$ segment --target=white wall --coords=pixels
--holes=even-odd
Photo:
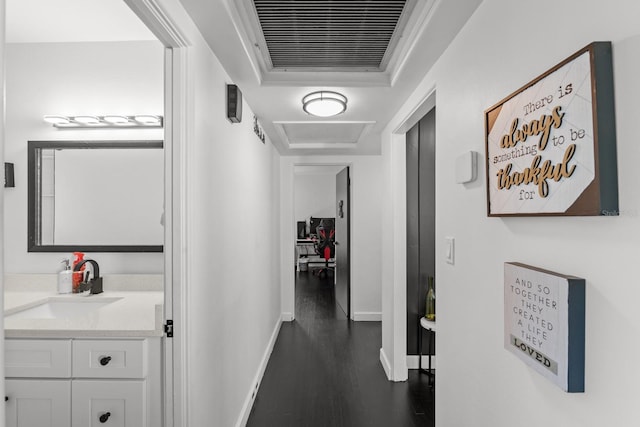
[[[296,222],[301,221],[305,221],[307,225],[307,232],[315,233],[315,230],[309,230],[309,218],[314,217],[318,218],[335,217],[336,205],[336,173],[332,171],[297,171],[295,172],[294,185],[294,194],[295,212],[294,217]]]
[[[233,83],[202,38],[196,27],[177,0],[162,0],[162,8],[188,45],[180,56],[186,58],[186,65],[179,71],[186,73],[187,112],[176,118],[185,120],[186,133],[176,142],[185,152],[184,165],[186,182],[179,182],[182,193],[181,222],[184,235],[182,251],[174,255],[184,261],[184,277],[180,292],[184,302],[181,308],[186,324],[177,327],[183,332],[185,377],[181,378],[186,388],[182,401],[185,405],[184,426],[241,426],[248,416],[252,402],[252,395],[281,322],[279,245],[280,239],[280,164],[279,155],[269,140],[263,144],[253,132],[252,112],[248,103],[244,102],[242,123],[232,124],[226,118],[225,101],[226,83]]]
[[[130,114],[141,113],[162,114],[164,94],[163,66],[164,50],[160,42],[146,41],[142,42],[90,43],[20,43],[7,45],[7,58],[6,139],[4,149],[6,161],[14,163],[16,187],[5,189],[5,272],[10,273],[55,273],[59,268],[61,259],[71,255],[64,253],[27,253],[27,140],[75,140],[144,139],[163,140],[162,129],[59,130],[44,122],[42,116],[49,114]],[[163,258],[161,253],[92,253],[104,273],[163,273]],[[77,208],[82,210],[82,203],[78,203]],[[78,180],[87,179],[80,174]]]
[[[242,124],[232,124],[225,119],[225,83],[232,83],[214,56],[203,46],[194,46],[193,85],[195,94],[194,133],[187,160],[188,180],[187,204],[188,242],[189,302],[190,334],[187,363],[191,372],[189,401],[192,425],[234,426],[247,396],[253,389],[254,376],[273,332],[280,319],[280,292],[278,246],[279,239],[278,204],[279,194],[274,175],[279,168],[279,157],[269,140],[264,144],[253,134],[252,115],[249,105],[244,104]]]
[[[580,427],[608,425],[636,427],[640,418],[637,386],[640,375],[638,334],[640,327],[637,306],[640,295],[635,269],[640,251],[640,195],[634,188],[640,177],[636,124],[639,111],[637,97],[640,90],[640,29],[636,20],[640,14],[640,3],[633,0],[603,2],[578,0],[528,2],[507,0],[485,0],[401,110],[385,132],[385,165],[393,185],[386,194],[392,198],[402,191],[402,146],[402,138],[391,134],[434,88],[437,92],[436,135],[436,195],[438,310],[438,366],[436,426],[551,426]],[[609,40],[613,42],[620,210],[620,217],[589,217],[487,218],[486,213],[483,111],[592,41]],[[566,394],[503,349],[503,262],[518,261],[587,279],[585,393]],[[394,297],[402,287],[402,261],[384,259],[385,285],[385,315],[394,318],[403,307]],[[466,186],[455,184],[452,173],[455,157],[469,149],[481,153],[479,180]],[[394,335],[393,322],[385,326],[384,353],[396,355],[403,350],[402,336]],[[385,226],[400,232],[405,212],[389,209],[384,213]],[[445,235],[456,238],[456,263],[453,267],[443,260]],[[386,236],[391,241],[403,240],[397,235]]]
[[[282,305],[283,319],[290,320],[294,311],[294,270],[291,262],[294,258],[296,227],[294,216],[294,165],[341,165],[350,166],[351,188],[351,281],[352,311],[355,320],[380,320],[381,312],[381,293],[380,268],[382,248],[380,227],[381,221],[381,201],[379,197],[382,180],[380,172],[382,158],[378,156],[316,156],[312,157],[281,157],[281,220],[282,238],[281,242],[282,282]]]

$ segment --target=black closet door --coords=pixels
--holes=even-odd
[[[420,122],[406,133],[406,169],[407,179],[406,183],[407,195],[407,315],[407,354],[417,354],[417,341],[418,327],[417,323],[418,309],[417,305],[419,276],[419,245],[420,241],[419,228],[419,133]]]
[[[411,129],[406,133],[407,152],[406,156],[407,190],[407,354],[417,354],[418,320],[425,312],[426,285],[428,276],[435,276],[435,108],[428,113]]]

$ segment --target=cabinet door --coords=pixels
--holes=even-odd
[[[50,427],[69,426],[71,421],[71,384],[70,380],[14,380],[6,379],[5,384],[7,400],[5,405],[6,427]]]
[[[145,392],[146,388],[145,381],[127,380],[74,380],[72,387],[73,406],[72,411],[72,427],[99,427],[103,426],[116,427],[146,427],[146,397]]]

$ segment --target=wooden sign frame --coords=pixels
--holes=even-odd
[[[486,180],[487,184],[487,216],[617,216],[619,212],[612,51],[611,42],[593,42],[485,111]]]

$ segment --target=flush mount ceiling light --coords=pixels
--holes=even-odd
[[[346,110],[347,98],[343,95],[339,93],[330,91],[318,91],[307,94],[302,100],[303,110],[308,114],[320,117],[331,117],[342,113]]]
[[[112,115],[97,116],[85,115],[72,116],[48,115],[43,117],[44,121],[51,124],[57,128],[144,128],[163,127],[163,117],[155,115],[143,114],[127,116],[127,115]]]

